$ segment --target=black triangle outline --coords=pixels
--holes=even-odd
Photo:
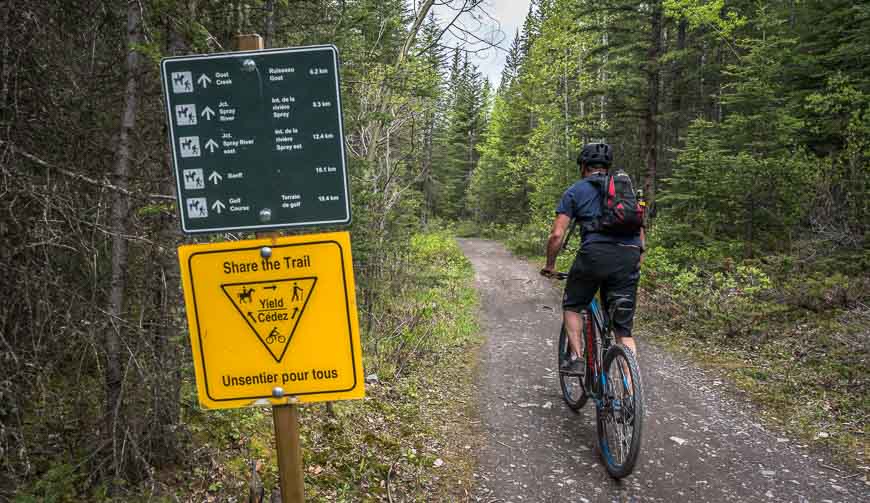
[[[276,279],[246,282],[228,283],[223,283],[220,285],[222,291],[236,310],[252,331],[258,340],[264,347],[269,355],[278,363],[280,363],[287,351],[300,321],[304,313],[308,303],[317,283],[318,277],[314,276]],[[301,280],[307,280],[309,279],[314,281],[307,295],[294,324],[283,350],[280,355],[276,358],[269,347],[260,335],[256,329],[250,322],[245,314],[240,309],[225,288],[230,286],[249,285],[254,285],[268,283],[276,283]]]

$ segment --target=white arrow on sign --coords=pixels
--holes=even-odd
[[[203,110],[201,114],[201,116],[206,118],[206,120],[211,120],[211,119],[215,114],[215,113],[210,107],[206,106]]]
[[[214,150],[220,146],[212,139],[209,139],[207,143],[206,141],[205,148],[207,149],[212,153],[214,153]]]
[[[208,83],[211,83],[211,79],[206,75],[205,74],[201,74],[197,81],[203,88],[207,88],[208,87]]]
[[[223,208],[224,210],[225,206],[220,200],[218,200],[212,205],[212,209],[216,211],[220,215]]]
[[[222,180],[222,175],[221,175],[215,171],[211,171],[213,172],[208,177],[210,181],[212,181],[214,185],[215,185],[219,184],[217,183]]]

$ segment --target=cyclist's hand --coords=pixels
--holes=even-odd
[[[545,267],[540,270],[540,274],[545,277],[550,278],[554,277],[555,273],[554,269],[552,268]]]

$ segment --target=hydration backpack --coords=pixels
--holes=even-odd
[[[584,226],[584,231],[624,236],[631,236],[636,235],[644,224],[645,206],[636,196],[630,176],[622,170],[617,170],[611,174],[594,176],[589,181],[597,187],[601,196],[601,218]]]

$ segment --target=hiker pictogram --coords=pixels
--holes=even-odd
[[[292,301],[296,301],[300,299],[300,296],[303,291],[303,289],[299,287],[297,283],[293,283],[293,292]]]
[[[221,288],[241,316],[275,361],[279,362],[283,359],[298,324],[311,297],[312,292],[317,281],[317,277],[304,277],[268,281],[222,284]]]

